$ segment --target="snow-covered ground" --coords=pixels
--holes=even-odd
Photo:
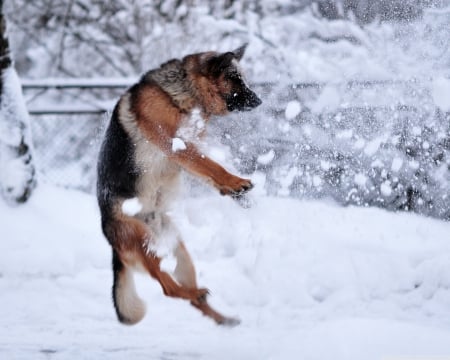
[[[115,317],[110,296],[112,278],[110,268],[110,250],[100,231],[99,215],[94,197],[41,184],[29,202],[23,206],[12,208],[0,202],[0,359],[321,359],[325,360],[418,359],[450,358],[450,224],[409,214],[395,214],[376,209],[342,208],[333,204],[276,198],[260,197],[251,209],[241,209],[230,199],[214,195],[198,198],[186,198],[172,211],[196,264],[200,285],[210,287],[212,304],[226,314],[239,316],[243,324],[234,328],[218,327],[183,301],[165,298],[156,282],[138,274],[138,291],[147,303],[147,317],[135,327],[120,326]],[[173,260],[169,259],[164,266],[173,266]]]

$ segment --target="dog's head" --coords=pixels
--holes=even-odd
[[[240,70],[239,62],[243,56],[247,45],[244,45],[233,51],[222,53],[207,53],[201,54],[203,58],[200,67],[201,76],[206,79],[201,87],[201,96],[210,97],[210,101],[214,106],[211,113],[220,114],[233,111],[248,111],[258,106],[262,103],[258,96],[247,85],[241,69]]]

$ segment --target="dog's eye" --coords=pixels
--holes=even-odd
[[[235,72],[232,72],[227,74],[227,79],[233,81],[239,81],[241,78],[239,74]]]

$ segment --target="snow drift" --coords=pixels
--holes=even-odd
[[[240,209],[232,200],[215,195],[198,198],[187,197],[174,209],[172,214],[194,259],[199,277],[199,285],[210,287],[212,304],[225,313],[239,316],[243,324],[233,329],[218,327],[193,309],[184,301],[165,298],[158,284],[144,276],[137,277],[138,292],[147,301],[148,313],[143,322],[134,327],[124,327],[116,321],[110,297],[112,279],[110,267],[110,250],[100,231],[99,216],[95,200],[91,195],[41,185],[26,206],[11,209],[0,201],[1,226],[0,261],[0,357],[19,359],[91,359],[95,358],[198,359],[378,359],[390,357],[450,355],[448,336],[450,297],[450,243],[448,239],[450,224],[407,214],[393,214],[378,209],[342,208],[330,203],[260,197],[252,209]],[[165,268],[173,270],[174,260],[169,257],[162,263]]]

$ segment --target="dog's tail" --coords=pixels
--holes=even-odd
[[[113,250],[113,275],[114,279],[112,293],[114,305],[118,319],[122,323],[128,325],[133,325],[139,322],[144,317],[146,310],[145,304],[139,296],[137,295],[132,270],[123,263],[115,250]]]

